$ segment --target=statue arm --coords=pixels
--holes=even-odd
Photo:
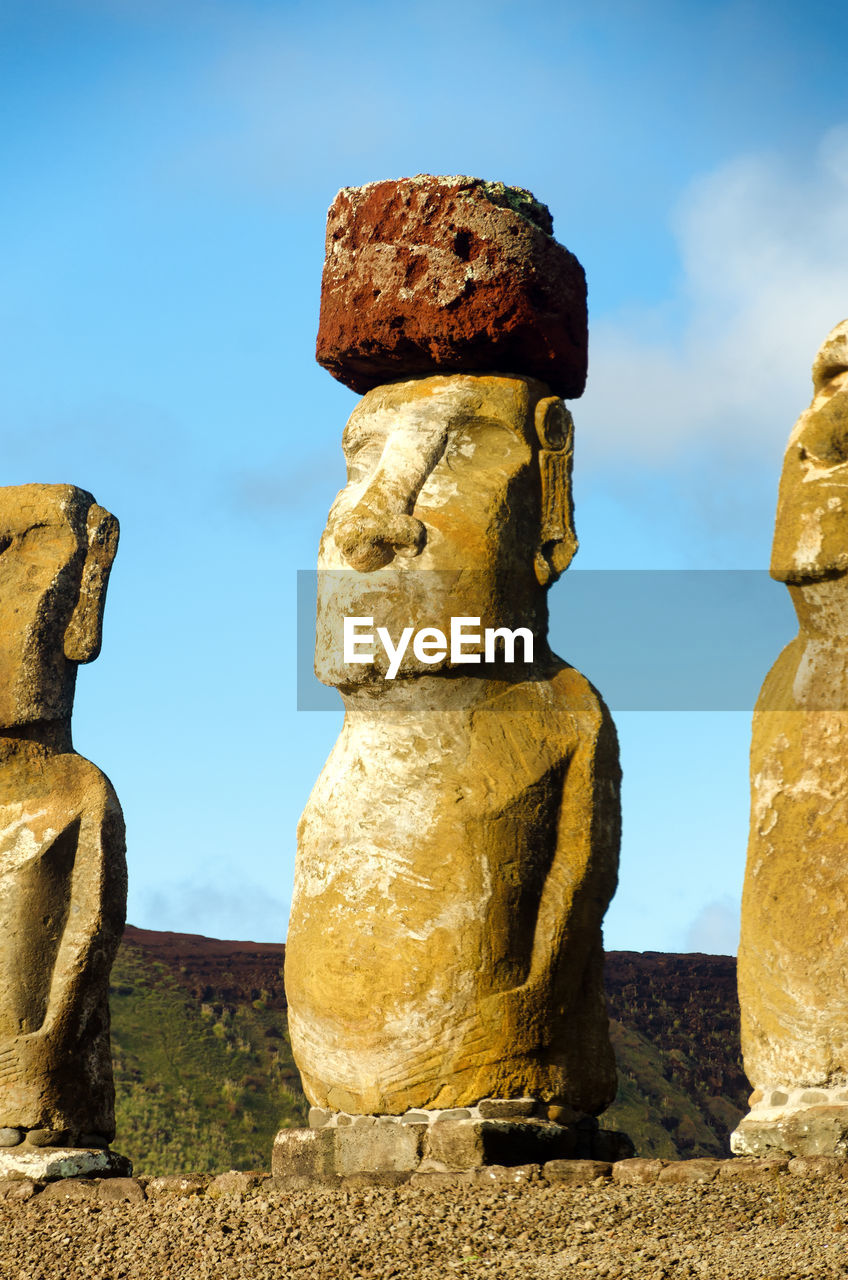
[[[74,1035],[75,1029],[71,1024],[86,1020],[89,993],[92,986],[98,991],[104,978],[108,983],[108,975],[125,923],[127,882],[125,852],[125,829],[122,813],[116,797],[107,783],[105,801],[83,815],[71,880],[69,906],[53,969],[42,1032],[48,1035],[66,1028]]]
[[[96,788],[84,787],[82,811],[59,832],[20,902],[43,928],[30,930],[33,947],[30,956],[19,956],[21,986],[11,1005],[17,1005],[24,1030],[6,1040],[0,1049],[0,1118],[7,1124],[27,1128],[53,1125],[63,1129],[66,1106],[61,1100],[68,1082],[78,1081],[71,1090],[82,1091],[92,1048],[108,1035],[108,977],[125,919],[126,875],[123,819],[118,802],[103,776],[95,772]],[[56,922],[55,933],[50,925],[51,916]],[[39,965],[49,971],[38,974]]]
[[[531,961],[530,982],[547,979],[564,963],[573,975],[574,951],[580,949],[580,935],[587,930],[594,937],[616,886],[621,822],[620,807],[620,773],[617,736],[610,714],[587,684],[593,715],[576,717],[579,727],[577,744],[565,762],[554,856],[541,893]]]

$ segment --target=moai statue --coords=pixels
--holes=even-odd
[[[128,1162],[106,1149],[115,1132],[108,1003],[109,972],[124,927],[126,895],[124,826],[120,806],[108,779],[91,763],[74,752],[71,740],[71,717],[77,666],[98,657],[106,586],[118,539],[118,522],[87,493],[70,485],[30,485],[0,488],[0,935],[0,1173],[16,1172],[48,1177],[124,1170]]]
[[[412,1169],[423,1157],[444,1167],[633,1151],[624,1135],[599,1134],[595,1117],[614,1099],[616,1079],[603,987],[602,919],[617,879],[620,771],[614,725],[597,691],[547,645],[547,592],[577,549],[571,502],[572,419],[560,396],[582,393],[586,358],[585,282],[579,262],[552,238],[550,214],[527,192],[470,179],[421,177],[341,191],[329,213],[318,359],[342,381],[364,393],[343,433],[348,482],[332,507],[320,547],[316,673],[344,697],[345,725],[302,816],[285,965],[291,1044],[312,1109],[312,1131],[277,1135],[274,1169],[349,1172],[368,1167]]]
[[[740,1154],[848,1155],[848,324],[845,320],[828,335],[813,364],[814,398],[792,431],[785,457],[778,502],[770,575],[787,584],[799,621],[799,634],[780,655],[766,679],[755,709],[751,753],[751,820],[738,967],[744,1065],[753,1089],[749,1112],[731,1137],[732,1150]]]

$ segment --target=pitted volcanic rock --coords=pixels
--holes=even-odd
[[[587,316],[585,276],[578,259],[553,238],[550,211],[525,190],[473,178],[420,176],[341,190],[329,209],[316,360],[341,382],[360,393],[403,377],[440,372],[499,372],[533,376],[547,383],[555,393],[569,399],[583,394],[587,365]]]

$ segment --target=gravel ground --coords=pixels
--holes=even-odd
[[[467,1185],[282,1189],[266,1177],[246,1194],[186,1195],[133,1189],[137,1202],[75,1199],[43,1194],[0,1202],[0,1277],[4,1280],[271,1280],[309,1276],[311,1280],[463,1276],[555,1280],[576,1277],[707,1277],[711,1280],[797,1280],[848,1275],[848,1182],[838,1177],[800,1178],[785,1173],[760,1182],[715,1181],[707,1184],[630,1186],[604,1181],[585,1186],[549,1185],[539,1180],[487,1187]]]

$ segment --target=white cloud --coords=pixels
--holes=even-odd
[[[705,905],[691,923],[687,932],[684,947],[684,952],[699,952],[707,954],[735,955],[738,948],[740,912],[739,904],[728,896],[724,896]]]
[[[598,319],[592,324],[590,386],[577,410],[582,452],[590,461],[637,458],[650,465],[670,463],[689,446],[705,447],[718,456],[729,448],[771,460],[781,451],[793,422],[810,397],[809,369],[817,349],[830,329],[848,314],[848,123],[826,133],[813,157],[793,164],[772,154],[737,159],[691,184],[674,217],[682,270],[678,293],[663,307]]]
[[[194,933],[215,938],[269,942],[282,942],[286,937],[289,903],[269,893],[266,887],[242,881],[238,882],[222,880],[206,883],[183,881],[162,885],[155,890],[142,891],[129,903],[128,918],[138,927]]]

